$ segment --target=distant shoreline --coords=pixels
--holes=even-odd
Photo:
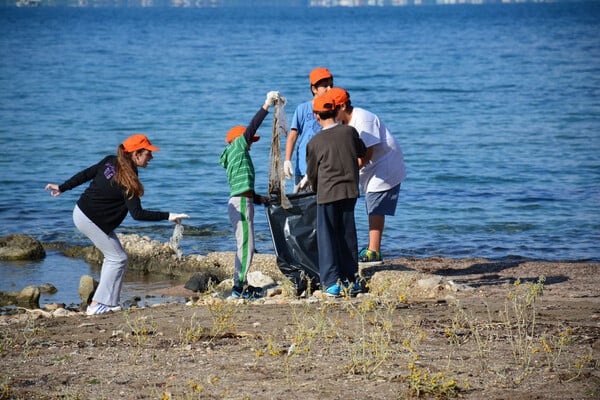
[[[137,0],[133,1],[119,0],[1,0],[0,7],[68,7],[91,8],[205,8],[209,9],[222,8],[253,8],[260,7],[283,8],[341,8],[345,9],[352,8],[411,7],[429,7],[434,6],[497,5],[501,6],[512,5],[533,4],[578,3],[583,1],[577,0],[567,0],[557,1],[545,0],[537,1],[533,0],[523,1],[472,0],[379,0],[375,3],[364,0]]]

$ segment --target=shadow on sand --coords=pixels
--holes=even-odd
[[[456,260],[447,260],[436,258],[429,260],[421,260],[413,266],[410,262],[406,263],[394,263],[362,268],[361,273],[367,281],[378,272],[387,271],[410,272],[420,272],[434,275],[438,275],[450,280],[473,287],[494,286],[499,286],[509,284],[513,284],[518,280],[524,283],[529,282],[534,283],[538,282],[539,277],[522,277],[510,274],[510,270],[517,267],[531,260],[503,261],[496,261],[482,262],[479,260],[463,267],[449,267],[448,264],[456,264]],[[569,277],[562,275],[546,276],[544,283],[545,286],[561,283],[569,280]]]

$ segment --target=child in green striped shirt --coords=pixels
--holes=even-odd
[[[228,214],[236,238],[237,246],[233,284],[231,296],[235,298],[254,299],[262,296],[262,289],[248,285],[247,274],[255,251],[254,240],[254,204],[264,204],[268,198],[256,194],[254,190],[255,174],[254,166],[249,152],[252,144],[260,139],[256,132],[268,113],[268,108],[274,105],[281,98],[279,92],[268,92],[264,105],[256,113],[247,127],[235,126],[228,131],[226,138],[228,145],[220,156],[220,165],[226,169],[228,181],[230,188],[230,198],[228,204]]]

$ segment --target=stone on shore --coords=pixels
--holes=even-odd
[[[40,291],[39,287],[31,285],[24,288],[20,291],[0,291],[0,306],[6,306],[15,305],[19,307],[30,309],[40,308],[39,305]]]
[[[87,275],[83,275],[80,279],[80,285],[79,283],[78,293],[79,297],[82,301],[82,305],[88,305],[92,300],[92,298],[99,283],[91,276]]]
[[[191,254],[178,257],[169,244],[135,234],[117,234],[128,255],[128,270],[143,274],[188,279],[186,285],[165,289],[171,297],[193,297],[214,287],[225,294],[231,290],[231,279],[233,275],[236,255],[235,251],[223,252],[213,252],[206,255]],[[452,295],[469,288],[459,286],[440,277],[417,271],[401,264],[387,263],[383,266],[360,268],[363,285],[373,294],[407,301],[420,298],[439,298]],[[273,294],[288,286],[289,280],[279,269],[275,254],[255,253],[248,277],[248,283],[267,290],[272,289]],[[79,257],[90,263],[102,264],[102,253],[93,246],[54,247],[60,249],[66,256]],[[98,284],[90,275],[81,276],[78,292],[82,308],[90,303]],[[4,291],[0,296],[3,304],[15,304],[17,295]],[[20,302],[36,304],[35,294],[22,295]],[[422,262],[426,264],[447,261],[430,259]],[[43,290],[52,290],[51,285]]]
[[[59,291],[58,290],[53,284],[49,283],[43,283],[38,286],[38,287],[41,293],[52,294],[56,293]]]
[[[46,254],[42,244],[34,238],[23,234],[14,234],[6,236],[0,238],[0,260],[38,260],[44,258]]]
[[[16,299],[17,301],[17,305],[27,308],[34,309],[39,308],[40,289],[36,286],[28,286],[23,289],[19,294]]]

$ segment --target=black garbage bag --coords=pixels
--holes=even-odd
[[[289,279],[299,295],[308,288],[312,290],[317,289],[319,282],[318,254],[316,232],[317,212],[316,193],[304,193],[300,194],[287,195],[290,205],[284,209],[276,197],[267,203],[265,208],[275,250],[278,268]]]

